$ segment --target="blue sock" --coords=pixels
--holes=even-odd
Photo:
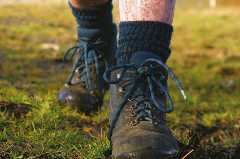
[[[108,31],[112,26],[113,17],[112,16],[112,10],[113,6],[112,4],[112,0],[109,0],[108,2],[102,5],[94,7],[89,7],[78,9],[80,8],[74,8],[69,2],[69,6],[72,8],[72,12],[75,17],[77,22],[81,28],[90,28],[97,29],[99,28]]]
[[[135,21],[133,22],[121,22],[119,25],[119,38],[118,42],[119,46],[116,53],[116,57],[118,62],[118,64],[122,64],[129,63],[129,59],[131,58],[132,54],[136,52],[137,51],[145,51],[153,53],[159,56],[165,64],[167,60],[171,53],[171,49],[169,47],[172,34],[173,30],[172,26],[168,24],[160,22],[148,21]]]

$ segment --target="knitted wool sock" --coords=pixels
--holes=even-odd
[[[118,64],[122,64],[129,63],[129,60],[134,52],[139,51],[145,51],[153,53],[159,56],[165,64],[171,52],[171,50],[169,47],[172,34],[173,30],[172,26],[168,24],[160,22],[146,21],[135,21],[133,22],[121,22],[119,25],[119,40],[118,42],[119,46],[117,50],[116,56],[118,63]]]
[[[69,6],[72,8],[72,12],[75,17],[77,22],[81,28],[99,28],[107,31],[108,30],[112,27],[112,20],[113,22],[112,13],[113,4],[112,6],[112,0],[109,0],[108,2],[102,5],[94,7],[80,8],[82,9],[76,8],[74,8],[69,2]]]

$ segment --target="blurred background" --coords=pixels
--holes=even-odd
[[[60,135],[54,133],[56,125],[60,125],[70,120],[84,122],[97,128],[96,130],[108,129],[108,112],[106,108],[101,113],[90,118],[71,110],[64,110],[57,105],[58,90],[66,81],[72,70],[72,63],[62,63],[62,57],[67,49],[77,44],[77,25],[66,0],[51,1],[45,0],[0,0],[0,84],[1,128],[0,141],[6,143],[6,148],[13,143],[8,138],[15,136],[14,141],[27,141],[34,145],[43,145],[39,152],[55,153],[51,147],[50,143],[58,143],[60,147],[69,146],[60,151],[57,145],[56,149],[64,158],[68,154],[73,154],[74,149],[69,149],[73,143],[68,145],[56,140],[54,136]],[[167,63],[179,79],[188,97],[188,101],[184,100],[173,80],[169,79],[169,91],[174,104],[174,111],[167,115],[167,124],[179,141],[187,143],[184,139],[184,131],[192,129],[201,135],[203,143],[208,146],[207,151],[211,147],[227,147],[231,155],[231,148],[235,148],[239,140],[240,116],[240,0],[177,0],[176,10],[173,25],[174,29],[171,44],[172,53]],[[22,120],[18,120],[13,116],[8,116],[5,111],[6,103],[15,103],[13,106],[23,103],[34,106],[33,112]],[[88,159],[90,155],[103,155],[105,148],[97,153],[93,152],[93,147],[89,148],[89,142],[85,142],[86,146],[79,149]],[[119,23],[118,2],[114,1],[113,15],[115,24]],[[71,127],[70,131],[92,132],[90,128],[82,129]],[[33,131],[32,123],[36,124],[41,131]],[[20,155],[22,150],[20,146],[15,149]],[[109,91],[104,100],[109,102]],[[110,145],[108,141],[104,140],[104,144]],[[25,133],[16,133],[22,129]],[[39,138],[38,133],[45,133]],[[95,135],[99,135],[100,131],[96,131]],[[70,129],[65,129],[67,135]],[[30,147],[27,151],[32,154]],[[69,139],[74,138],[70,135]]]
[[[236,0],[177,0],[177,4],[180,5],[186,4],[186,3],[190,5],[205,6],[215,7],[217,5],[240,5],[240,1]],[[52,1],[50,0],[0,0],[0,2],[26,2],[33,1],[37,2],[42,1],[42,2],[47,1]],[[60,0],[59,1],[65,2],[68,0]],[[114,2],[118,2],[120,0],[113,0]]]

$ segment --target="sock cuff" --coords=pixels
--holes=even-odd
[[[94,7],[78,8],[73,7],[69,1],[69,5],[72,9],[72,12],[73,14],[76,18],[76,20],[80,27],[85,28],[97,28],[108,29],[109,26],[110,28],[113,20],[112,13],[113,4],[112,6],[112,0],[110,0],[107,2],[99,6]]]
[[[162,60],[165,63],[170,55],[171,51],[169,47],[172,35],[173,29],[174,28],[170,25],[165,23],[152,21],[135,21],[133,22],[121,22],[119,25],[119,42],[118,40],[119,47],[117,51],[116,58],[118,59],[118,63],[124,63],[128,62],[131,56],[131,54],[137,51],[144,51],[151,52],[158,55]]]

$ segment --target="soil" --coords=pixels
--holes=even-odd
[[[206,141],[210,137],[208,136],[213,136],[218,132],[218,128],[216,127],[211,127],[209,128],[204,126],[200,124],[195,124],[198,126],[195,128],[190,130],[184,134],[181,135],[184,136],[188,138],[188,144],[184,144],[183,142],[179,141],[178,140],[179,149],[178,153],[166,157],[164,158],[171,159],[240,159],[240,141],[235,148],[230,147],[226,148],[225,147],[210,145],[212,144]],[[0,101],[0,111],[2,112],[6,111],[7,112],[11,115],[17,118],[24,116],[27,112],[31,111],[32,106],[31,105],[15,103],[4,101]],[[67,127],[72,126],[80,128],[86,127],[91,131],[89,131],[92,135],[96,136],[100,135],[103,130],[99,127],[94,126],[88,123],[67,123],[63,125],[58,127],[56,131],[67,128]],[[106,159],[110,159],[112,158],[111,151],[113,150],[109,150],[105,152]],[[83,131],[82,135],[91,140],[92,138],[89,134],[89,133]],[[184,141],[184,139],[180,140]]]

